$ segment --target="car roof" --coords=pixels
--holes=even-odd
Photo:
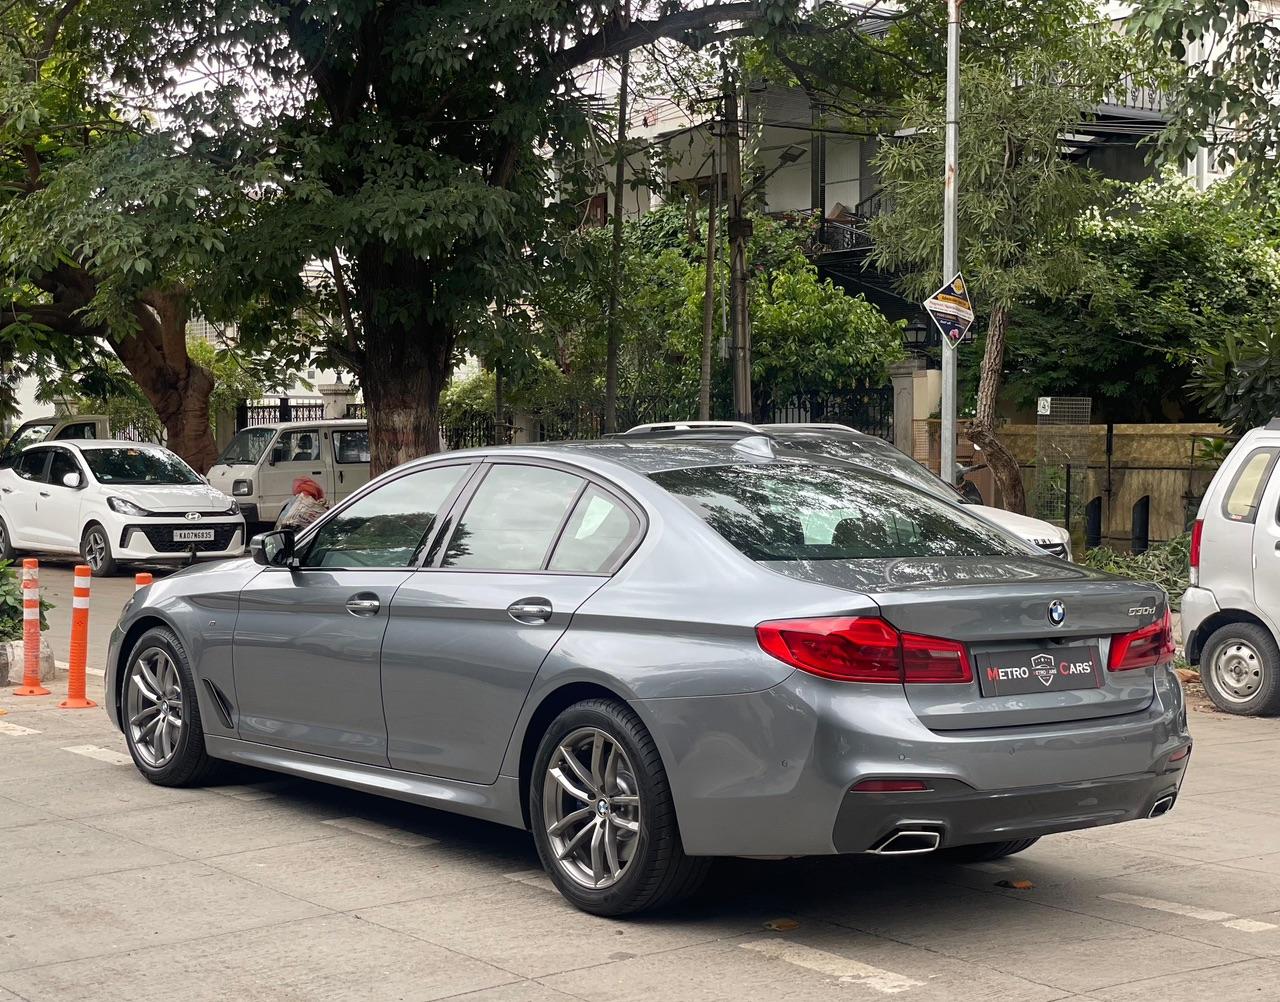
[[[45,448],[55,446],[64,446],[79,450],[86,448],[159,448],[168,451],[166,447],[157,443],[112,439],[57,439],[33,443],[23,449],[24,452],[40,448]]]

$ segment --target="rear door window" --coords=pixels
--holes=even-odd
[[[583,478],[559,470],[535,466],[500,464],[491,467],[469,503],[446,547],[441,566],[454,569],[527,572],[543,569],[574,505],[585,485]]]
[[[1027,555],[1029,550],[1003,532],[944,500],[894,480],[858,469],[806,464],[773,463],[690,468],[653,473],[651,478],[674,495],[742,553],[758,561],[849,560],[907,557]]]
[[[548,566],[549,570],[590,574],[603,574],[612,570],[629,549],[639,530],[639,520],[615,497],[592,484],[581,496],[557,543]]]
[[[1228,487],[1223,504],[1224,515],[1231,521],[1251,523],[1255,521],[1259,504],[1277,453],[1276,448],[1262,448],[1253,451],[1237,471]]]

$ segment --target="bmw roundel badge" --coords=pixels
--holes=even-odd
[[[1060,600],[1054,600],[1048,605],[1047,612],[1047,616],[1050,623],[1055,626],[1060,626],[1065,622],[1066,616],[1066,609],[1064,603]]]

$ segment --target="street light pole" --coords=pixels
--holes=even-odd
[[[958,272],[957,183],[959,96],[959,48],[961,0],[947,0],[948,16],[945,145],[944,201],[942,283],[949,283]],[[957,347],[944,337],[942,348],[941,460],[939,473],[948,484],[953,483],[955,478],[956,440]]]
[[[747,264],[747,244],[752,232],[752,223],[745,215],[744,207],[745,197],[742,184],[741,139],[737,89],[726,67],[724,79],[727,193],[727,225],[730,259],[730,305],[732,378],[735,421],[752,422],[751,357]]]

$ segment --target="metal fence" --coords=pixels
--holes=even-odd
[[[815,394],[799,396],[784,401],[768,402],[761,407],[758,420],[762,423],[829,423],[846,425],[859,431],[893,441],[893,391],[891,386],[879,387],[867,386],[858,389],[830,394]]]
[[[321,420],[325,417],[323,401],[313,398],[295,398],[281,397],[274,400],[266,399],[251,401],[242,401],[236,408],[236,431],[242,430],[247,427],[284,422]]]

